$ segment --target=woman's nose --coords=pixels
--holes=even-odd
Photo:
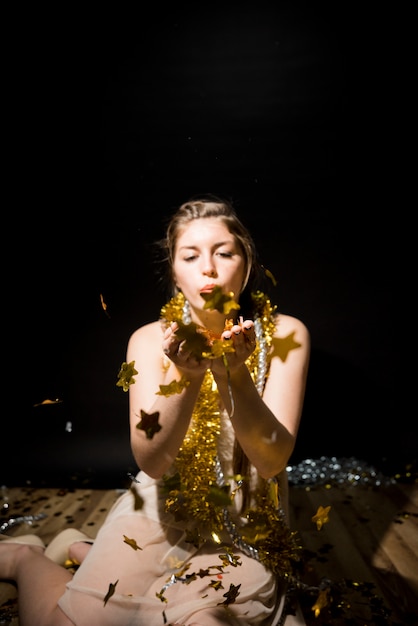
[[[203,274],[207,276],[213,277],[216,276],[216,271],[215,267],[211,264],[206,264],[203,270]]]

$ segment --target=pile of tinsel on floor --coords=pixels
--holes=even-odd
[[[290,485],[303,487],[327,485],[334,486],[344,486],[359,485],[373,487],[385,486],[399,482],[413,483],[418,481],[418,461],[413,461],[402,467],[393,468],[382,462],[384,470],[378,470],[372,465],[355,457],[342,458],[321,456],[317,459],[306,459],[297,464],[288,466],[287,471]]]

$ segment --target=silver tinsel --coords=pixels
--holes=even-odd
[[[234,545],[240,549],[243,553],[252,558],[259,560],[258,550],[244,541],[240,535],[233,520],[232,520],[228,510],[224,507],[223,512],[223,519],[225,527]],[[225,484],[223,471],[218,457],[216,460],[216,466],[217,484],[222,487]]]
[[[371,465],[354,457],[342,458],[322,456],[316,459],[306,459],[295,465],[288,465],[287,470],[288,479],[290,485],[303,487],[324,485],[326,484],[338,486],[360,485],[377,487],[379,486],[393,484],[396,482],[394,478],[386,476],[377,470]]]
[[[34,522],[46,518],[46,514],[38,514],[36,515],[29,515],[14,517],[9,518],[7,521],[3,522],[0,526],[0,533],[4,533],[10,528],[23,523],[31,525]]]
[[[263,331],[262,323],[259,317],[256,317],[254,321],[255,332],[256,338],[258,345],[259,351],[257,369],[257,374],[255,384],[259,395],[262,395],[264,387],[266,374],[267,370],[267,342],[265,337]]]

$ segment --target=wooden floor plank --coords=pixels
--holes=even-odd
[[[91,537],[95,538],[99,529],[103,523],[108,513],[113,505],[121,494],[121,492],[117,490],[107,491],[95,494],[100,496],[100,498],[94,507],[89,509],[83,522],[77,527]]]
[[[291,490],[291,525],[301,534],[303,546],[315,555],[311,563],[312,573],[306,580],[312,584],[318,584],[323,577],[337,581],[342,578],[372,584],[391,613],[392,621],[402,624],[413,614],[418,622],[417,595],[415,589],[415,580],[418,570],[418,548],[415,541],[418,536],[417,516],[403,514],[413,507],[418,489],[415,485],[404,489],[379,490],[355,486],[342,489],[321,487],[310,490],[299,488]],[[315,530],[310,516],[316,513],[318,506],[330,506],[329,520],[319,531]],[[366,625],[367,614],[359,608],[356,615],[359,619],[362,614]]]
[[[351,506],[342,503],[338,501],[340,494],[331,490],[322,489],[309,491],[309,498],[312,503],[312,515],[316,513],[319,506],[330,506],[329,521],[319,530],[313,530],[322,541],[333,546],[333,555],[338,569],[328,561],[328,566],[342,578],[349,572],[350,576],[353,580],[363,580],[377,584],[370,570],[368,561],[364,559],[363,543],[365,539],[364,535],[368,528],[362,524],[361,520]],[[362,526],[362,533],[357,532],[359,526]],[[351,533],[346,532],[348,527]],[[352,541],[354,536],[357,541]]]

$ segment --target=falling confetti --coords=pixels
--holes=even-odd
[[[136,361],[132,361],[128,364],[127,362],[122,363],[118,376],[118,380],[116,385],[122,387],[123,391],[127,392],[131,384],[135,383],[133,376],[137,375],[138,371],[134,367]]]
[[[229,292],[228,294],[224,294],[221,287],[217,285],[210,293],[201,295],[205,301],[203,308],[206,309],[216,310],[221,313],[227,315],[233,310],[239,310],[240,306],[234,299],[234,292]]]
[[[152,439],[155,434],[160,431],[162,427],[158,422],[159,412],[148,414],[141,409],[141,420],[136,427],[140,430],[145,431],[147,439]]]
[[[167,385],[159,385],[159,391],[155,395],[162,395],[167,397],[172,395],[181,393],[189,384],[190,386],[190,381],[183,376],[179,381],[174,380]]]
[[[53,400],[49,399],[46,399],[41,402],[33,405],[35,407],[46,405],[52,405],[61,404],[62,402],[62,400],[58,399]]]
[[[311,518],[312,522],[316,523],[317,529],[320,530],[325,523],[329,522],[329,515],[328,515],[331,508],[331,506],[324,507],[320,506],[319,506],[316,514]]]
[[[108,318],[110,318],[110,315],[106,308],[108,308],[103,296],[104,295],[100,293],[100,300],[103,311],[104,311]]]

